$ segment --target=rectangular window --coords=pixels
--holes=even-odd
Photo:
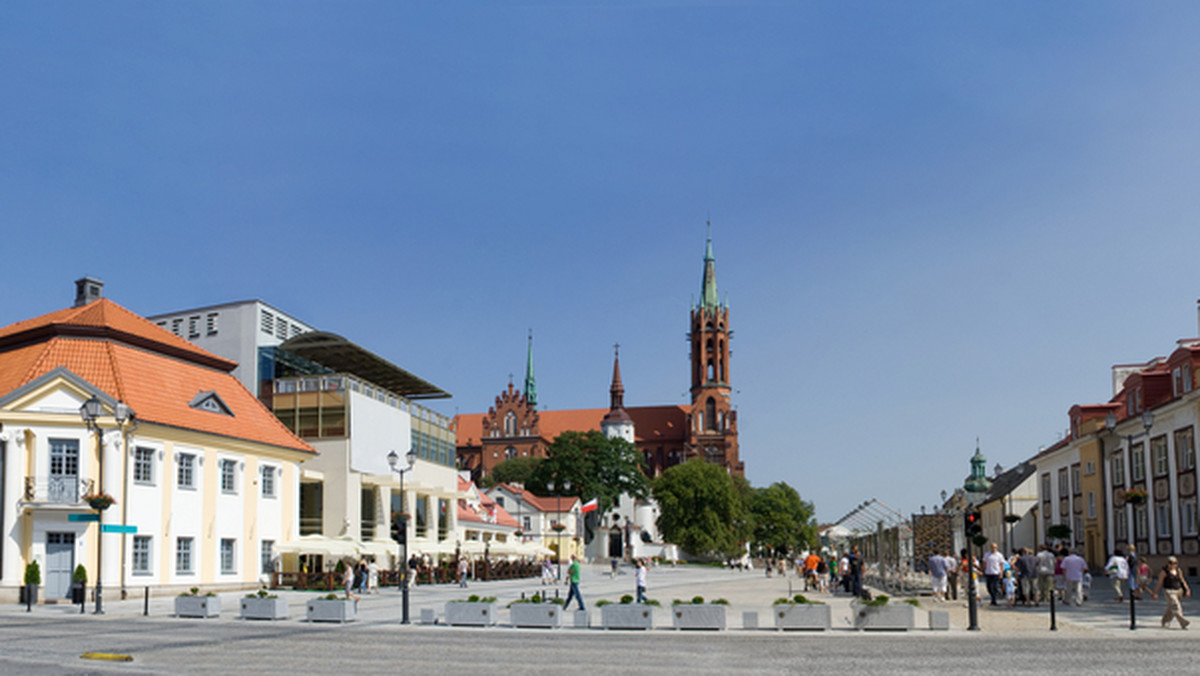
[[[1137,443],[1132,446],[1131,457],[1131,469],[1132,481],[1137,482],[1144,481],[1145,477],[1145,458],[1144,447],[1142,443]]]
[[[154,449],[143,447],[135,447],[134,467],[133,472],[135,482],[143,484],[153,484],[154,478],[153,466],[154,454]]]
[[[1150,440],[1151,452],[1155,476],[1164,476],[1168,473],[1169,469],[1166,436],[1160,436]]]
[[[229,459],[221,459],[219,462],[221,491],[224,493],[236,493],[236,484],[235,480],[236,472],[236,461]]]
[[[235,559],[235,541],[231,538],[222,538],[220,542],[220,568],[222,574],[236,574]]]
[[[194,488],[194,470],[196,455],[185,453],[179,455],[177,470],[177,486],[181,488]]]
[[[522,527],[525,532],[529,532],[531,529],[531,517],[527,516],[523,516],[523,523]]]
[[[1041,486],[1042,500],[1046,502],[1050,502],[1052,498],[1051,493],[1051,479],[1049,473],[1044,473],[1042,476]]]
[[[1146,505],[1137,505],[1134,509],[1134,517],[1135,535],[1136,539],[1143,540],[1148,537],[1148,511]]]
[[[1180,367],[1175,367],[1172,372],[1173,396],[1179,396],[1183,393],[1182,370]]]
[[[1064,468],[1059,470],[1058,493],[1058,497],[1061,499],[1065,499],[1068,494],[1069,487],[1068,480],[1068,470]]]
[[[1123,486],[1125,483],[1125,468],[1124,457],[1119,454],[1112,458],[1112,482],[1114,486]]]
[[[193,543],[194,541],[192,537],[178,537],[176,551],[176,574],[191,574],[193,571]]]
[[[144,535],[134,535],[132,544],[131,565],[133,574],[149,574],[151,571],[150,565],[151,557],[151,537]]]
[[[1087,461],[1084,466],[1084,474],[1089,476],[1095,474],[1095,463],[1091,461]]]
[[[1196,465],[1193,431],[1192,426],[1174,431],[1174,441],[1177,457],[1177,471],[1181,472],[1194,469]]]
[[[1082,518],[1077,516],[1073,520],[1074,525],[1071,537],[1073,542],[1082,542],[1083,533],[1084,531]]]
[[[1155,509],[1156,517],[1156,529],[1158,537],[1163,538],[1167,538],[1171,537],[1171,512],[1169,502],[1156,503]]]
[[[1073,495],[1081,495],[1080,465],[1076,464],[1071,467],[1071,486]]]
[[[171,330],[175,335],[180,336],[182,335],[182,326],[183,318],[175,318],[171,320]]]
[[[1128,538],[1128,526],[1126,518],[1126,514],[1124,510],[1119,510],[1114,519],[1114,537],[1117,542],[1125,542]]]
[[[1096,504],[1094,492],[1089,491],[1087,494],[1087,515],[1089,519],[1096,519]]]
[[[1188,364],[1183,367],[1184,372],[1183,383],[1183,391],[1186,393],[1191,391],[1193,386],[1193,379],[1191,366]]]
[[[200,336],[200,315],[195,315],[188,318],[188,338],[195,338]]]
[[[276,467],[265,465],[260,467],[262,495],[265,498],[272,498],[276,497],[275,484],[275,479]]]
[[[288,321],[281,317],[277,319],[277,337],[286,340],[288,337]]]
[[[263,333],[270,335],[274,335],[274,327],[275,323],[273,314],[265,310],[261,312],[260,321],[260,328]]]
[[[1194,497],[1189,499],[1184,499],[1180,501],[1181,530],[1181,535],[1186,536],[1193,536],[1197,535],[1197,501]]]
[[[263,540],[261,543],[261,568],[260,572],[265,575],[274,572],[273,553],[274,540]]]
[[[214,335],[218,333],[218,313],[213,312],[206,315],[206,331],[207,335]]]

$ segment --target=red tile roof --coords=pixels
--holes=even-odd
[[[237,364],[201,349],[105,298],[81,307],[58,311],[0,329],[0,395],[6,394],[61,366],[132,408],[140,421],[251,441],[314,454],[315,450],[289,430],[229,372]],[[214,391],[235,415],[231,416],[193,408],[189,405],[198,393]]]
[[[629,407],[625,409],[634,422],[635,442],[680,441],[687,437],[686,422],[688,407],[674,405],[659,406]],[[572,410],[539,410],[540,436],[550,441],[565,431],[578,431],[601,430],[600,424],[609,409],[576,409]],[[455,418],[457,440],[459,445],[479,445],[483,432],[483,421],[487,414],[458,414]]]
[[[474,484],[459,477],[458,482],[459,491],[476,493],[481,498],[477,509],[465,500],[459,499],[457,507],[459,521],[479,523],[490,523],[507,527],[518,528],[519,524],[505,509],[484,493],[475,489]]]
[[[501,483],[500,486],[519,497],[524,502],[541,512],[565,513],[571,511],[579,502],[579,498],[575,497],[563,498],[538,496],[527,490],[507,483]]]

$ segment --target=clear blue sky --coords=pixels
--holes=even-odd
[[[1108,400],[1111,364],[1146,360],[1197,334],[1200,166],[1200,5],[1193,2],[552,2],[496,3],[288,2],[5,2],[0,13],[0,325],[69,305],[73,279],[88,273],[104,280],[108,297],[143,315],[255,297],[365,345],[454,393],[442,411],[480,412],[524,365],[526,332],[533,328],[540,399],[549,408],[606,407],[613,343],[620,342],[627,404],[684,403],[688,384],[687,308],[700,286],[705,218],[712,217],[719,286],[732,305],[734,378],[744,460],[754,485],[787,480],[830,521],[870,497],[912,512],[962,483],[977,436],[990,464],[1010,466],[1061,438],[1070,405]]]

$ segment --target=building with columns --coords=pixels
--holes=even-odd
[[[0,328],[0,528],[0,600],[15,601],[26,564],[37,561],[42,571],[42,599],[68,599],[73,569],[82,564],[92,585],[101,580],[107,598],[119,598],[128,587],[173,591],[197,586],[209,589],[254,587],[275,567],[275,545],[296,537],[298,526],[295,506],[301,482],[301,463],[314,457],[314,448],[290,432],[231,374],[237,363],[198,347],[103,297],[103,283],[86,277],[77,281],[75,306]],[[80,414],[85,403],[98,409],[99,440]],[[112,506],[97,512],[86,498],[103,492],[116,500]]]

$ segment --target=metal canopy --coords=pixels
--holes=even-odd
[[[280,347],[284,350],[327,367],[336,372],[350,373],[408,399],[450,398],[451,394],[395,365],[387,360],[336,334],[316,331],[300,334],[283,343]]]

